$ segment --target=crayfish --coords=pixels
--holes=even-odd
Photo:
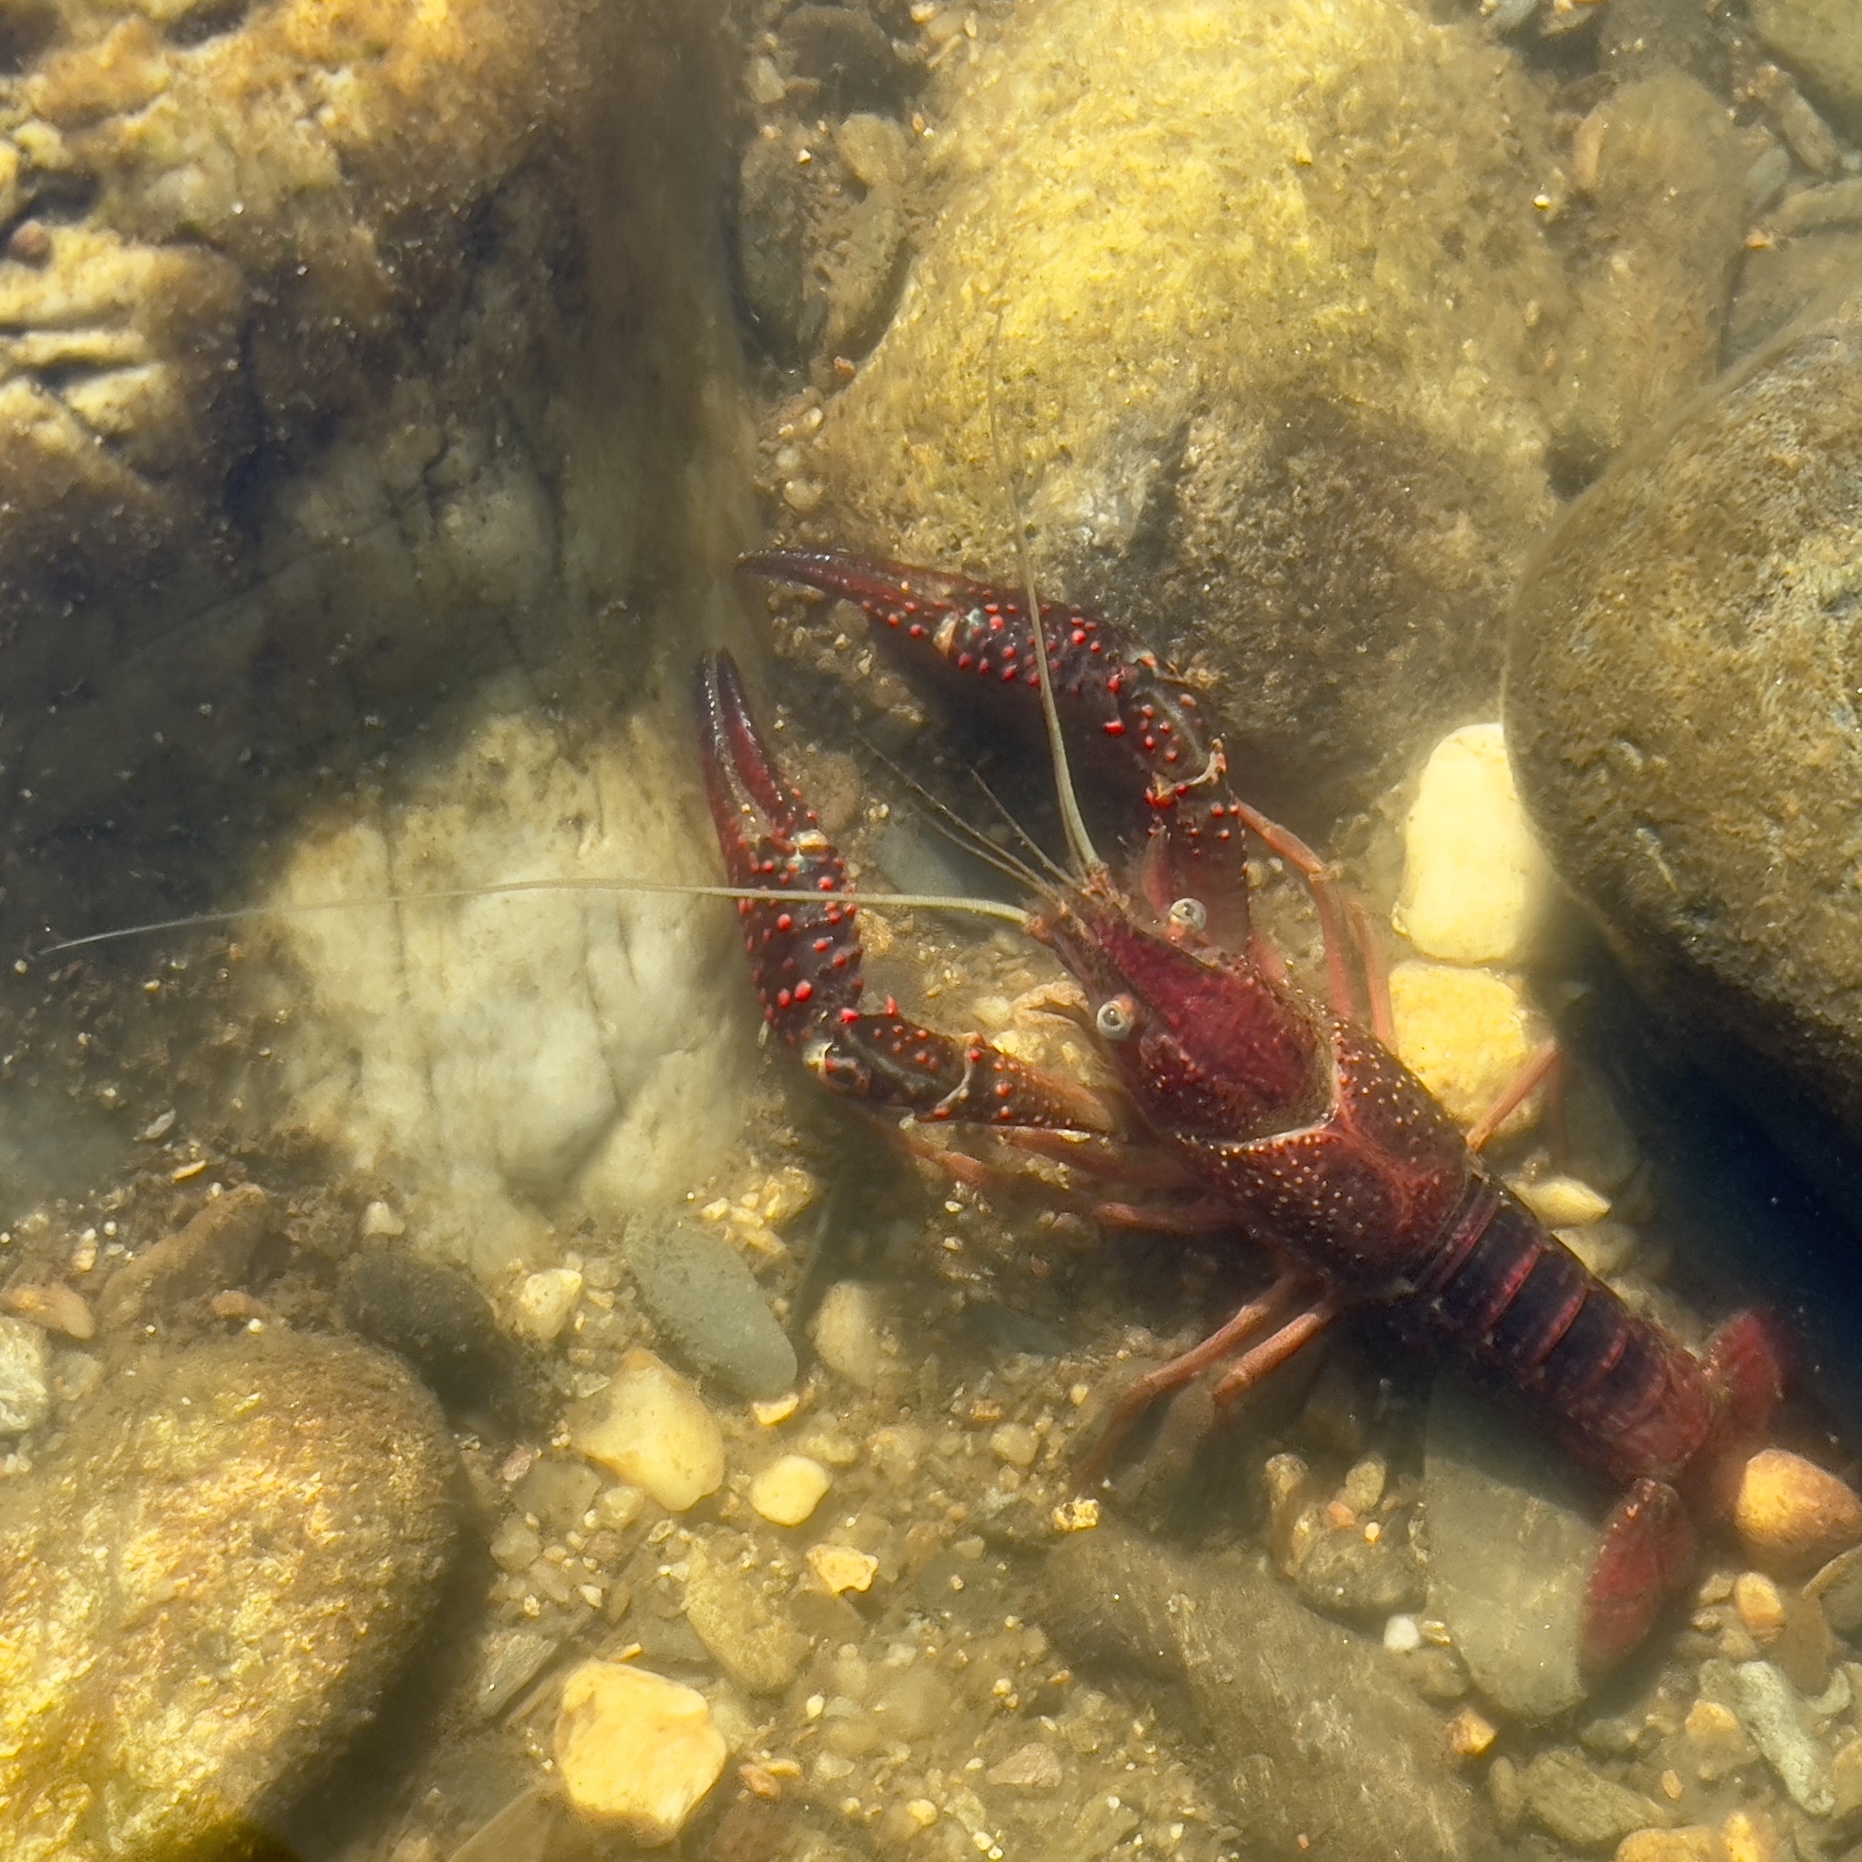
[[[1103,1095],[1039,1070],[980,1037],[922,1027],[895,1006],[864,1006],[859,912],[841,855],[774,761],[727,654],[706,658],[696,688],[704,778],[766,1025],[830,1091],[908,1128],[970,1128],[1011,1149],[1064,1162],[1150,1209],[1159,1229],[1230,1236],[1273,1257],[1278,1278],[1199,1345],[1136,1379],[1115,1408],[1088,1474],[1148,1404],[1215,1366],[1214,1401],[1229,1404],[1350,1308],[1378,1308],[1395,1330],[1515,1406],[1619,1489],[1585,1593],[1580,1653],[1595,1673],[1633,1650],[1692,1567],[1695,1520],[1725,1513],[1747,1456],[1764,1444],[1782,1384],[1781,1357],[1766,1323],[1746,1312],[1721,1327],[1702,1360],[1622,1303],[1491,1172],[1441,1106],[1354,1011],[1348,915],[1315,853],[1232,792],[1222,744],[1187,682],[1118,628],[1080,609],[934,572],[828,552],[776,552],[745,558],[749,571],[857,602],[881,635],[972,689],[1048,713],[1050,732],[1095,745],[1143,795],[1144,845],[1129,881],[1114,874],[1075,825],[1074,869],[1017,918],[1078,980],[1085,1016],[1121,1092]],[[1246,859],[1258,843],[1302,875],[1315,904],[1326,955],[1326,1000],[1309,999],[1250,921]]]

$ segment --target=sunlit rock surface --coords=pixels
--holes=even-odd
[[[740,389],[721,254],[691,228],[713,222],[726,161],[721,7],[538,7],[533,0],[264,0],[244,11],[173,4],[106,10],[75,1],[34,11],[16,76],[0,79],[0,193],[19,225],[0,255],[0,591],[6,599],[0,763],[10,801],[0,869],[0,931],[25,944],[210,906],[350,900],[356,911],[245,930],[244,993],[204,1030],[176,1016],[169,1051],[240,1055],[188,1114],[247,1143],[307,1138],[380,1181],[415,1247],[491,1264],[534,1255],[563,1209],[612,1211],[683,1191],[735,1135],[720,977],[728,958],[698,908],[589,895],[403,912],[363,909],[391,894],[544,878],[710,879],[683,684],[695,648],[737,625],[723,582],[745,527]],[[58,1112],[23,1070],[0,1146],[64,1191],[99,1101],[82,1089]],[[133,967],[143,946],[95,959]]]
[[[1752,361],[1673,428],[1616,467],[1569,513],[1528,577],[1514,615],[1506,727],[1523,798],[1560,873],[1602,922],[1628,966],[1762,1116],[1827,1167],[1832,1153],[1809,1120],[1820,1114],[1862,1137],[1862,895],[1857,888],[1862,781],[1856,722],[1862,518],[1862,298]]]
[[[216,1852],[250,1822],[301,1793],[367,1719],[427,1620],[452,1550],[454,1452],[436,1404],[393,1359],[353,1344],[279,1335],[130,1360],[29,1479],[8,1483],[0,1516],[0,1846],[11,1862],[145,1862],[149,1857]]]
[[[1304,817],[1374,783],[1403,746],[1469,715],[1498,672],[1494,616],[1525,545],[1547,515],[1541,359],[1565,288],[1532,198],[1547,172],[1546,122],[1509,55],[1480,35],[1386,0],[1244,9],[1185,0],[1137,9],[1111,0],[1067,0],[1019,13],[927,146],[940,218],[917,256],[894,326],[829,412],[824,441],[832,523],[844,540],[916,560],[1012,573],[1006,470],[1035,528],[1043,577],[1129,621],[1181,659],[1208,651],[1254,792],[1297,793]]]

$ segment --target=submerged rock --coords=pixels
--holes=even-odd
[[[974,571],[1010,572],[1009,523],[990,437],[992,418],[1040,541],[1042,584],[1115,614],[1183,661],[1199,651],[1229,676],[1220,697],[1256,797],[1295,796],[1309,817],[1376,789],[1425,734],[1491,707],[1500,644],[1492,620],[1528,539],[1551,512],[1543,469],[1542,363],[1565,290],[1540,222],[1519,212],[1550,168],[1547,119],[1512,57],[1471,25],[1431,24],[1423,8],[1377,0],[1297,0],[1271,9],[1060,0],[1016,12],[978,62],[951,60],[949,113],[926,148],[938,207],[890,328],[849,386],[829,403],[821,443],[829,500],[814,522],[841,542]]]
[[[452,1551],[454,1450],[434,1401],[393,1360],[355,1343],[272,1334],[133,1359],[28,1479],[8,1484],[0,1509],[0,1847],[12,1862],[139,1862],[149,1857],[217,1852],[252,1820],[300,1795],[366,1720],[423,1628]]]
[[[1548,1720],[1580,1703],[1587,1693],[1578,1658],[1578,1630],[1584,1591],[1599,1539],[1575,1472],[1558,1464],[1556,1453],[1485,1400],[1445,1377],[1438,1380],[1430,1405],[1423,1488],[1429,1547],[1429,1607],[1447,1626],[1476,1686],[1498,1706],[1525,1719]]]
[[[571,1805],[592,1822],[620,1829],[643,1847],[670,1843],[721,1774],[728,1750],[702,1694],[656,1674],[615,1662],[587,1661],[572,1671],[565,1680],[554,1742],[556,1762]]]
[[[1855,884],[1862,785],[1856,716],[1862,565],[1862,296],[1763,353],[1597,484],[1566,517],[1528,575],[1513,615],[1506,726],[1523,797],[1559,872],[1600,921],[1635,979],[1686,1027],[1697,1048],[1787,1143],[1825,1153],[1811,1115],[1820,1112],[1862,1139],[1862,895]]]
[[[1447,1767],[1441,1724],[1374,1644],[1301,1608],[1258,1558],[1189,1559],[1102,1528],[1074,1535],[1051,1553],[1045,1575],[1046,1623],[1083,1656],[1121,1661],[1189,1693],[1212,1746],[1210,1769],[1231,1797],[1253,1843],[1274,1856],[1325,1855],[1343,1862],[1447,1862],[1490,1854],[1493,1840],[1484,1809],[1467,1783]]]
[[[775,1397],[795,1384],[797,1357],[742,1255],[717,1232],[686,1223],[639,1220],[630,1227],[624,1252],[644,1304],[668,1339],[701,1373],[715,1378],[736,1395],[755,1398]]]

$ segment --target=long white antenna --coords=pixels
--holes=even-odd
[[[248,907],[148,922],[59,941],[31,954],[41,958],[73,950],[166,931],[271,918],[478,899],[486,897],[539,892],[589,892],[757,900],[793,904],[839,896],[860,907],[945,910],[995,918],[1027,931],[1033,916],[1018,907],[999,901],[930,894],[797,892],[777,889],[647,882],[627,882],[588,878],[563,878],[514,881],[405,894],[384,894],[365,899],[328,900],[306,904]]]
[[[1028,609],[1042,708],[1063,830],[1070,856],[1083,874],[1104,866],[1091,842],[1071,779],[1070,766],[1056,704],[1041,611],[1019,499],[1006,464],[998,426],[994,360],[999,343],[1003,313],[998,309],[990,340],[991,356],[985,375],[987,414],[994,462],[1010,511],[1018,566]]]

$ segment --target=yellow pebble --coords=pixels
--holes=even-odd
[[[852,1547],[823,1543],[809,1549],[807,1563],[825,1589],[837,1596],[849,1591],[865,1592],[869,1589],[878,1568],[877,1559]]]
[[[1730,1814],[1721,1826],[1720,1838],[1726,1862],[1771,1862],[1777,1847],[1777,1834],[1770,1818],[1762,1812],[1739,1810]]]
[[[1744,1470],[1734,1509],[1734,1523],[1740,1537],[1757,1562],[1790,1568],[1824,1560],[1862,1540],[1862,1502],[1840,1478],[1790,1451],[1769,1448],[1751,1457]]]
[[[818,1461],[804,1455],[791,1454],[783,1456],[758,1473],[750,1485],[749,1498],[756,1512],[771,1523],[786,1527],[798,1526],[809,1518],[831,1485],[831,1475]]]
[[[1734,1583],[1733,1601],[1741,1623],[1754,1640],[1762,1646],[1776,1640],[1785,1627],[1785,1608],[1783,1599],[1775,1582],[1764,1574],[1748,1571],[1738,1575]]]
[[[1672,1829],[1649,1828],[1633,1832],[1622,1839],[1615,1852],[1615,1862],[1724,1862],[1719,1834],[1707,1826],[1686,1826]]]
[[[1449,1750],[1455,1757],[1466,1758],[1476,1757],[1488,1750],[1497,1735],[1497,1729],[1473,1708],[1464,1706],[1448,1722],[1446,1731]]]

